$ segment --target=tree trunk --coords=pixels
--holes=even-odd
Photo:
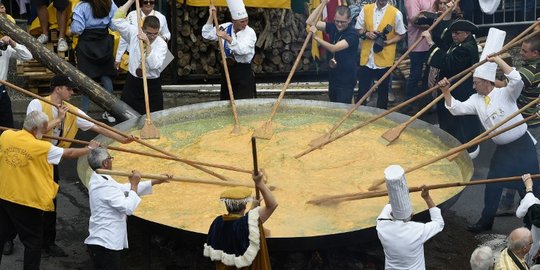
[[[84,74],[72,65],[47,48],[21,28],[9,21],[6,16],[0,16],[0,29],[4,34],[9,36],[21,44],[25,45],[32,54],[34,58],[52,71],[57,74],[63,74],[70,77],[78,86],[78,89],[87,96],[100,107],[109,112],[121,121],[124,121],[141,115],[115,96],[104,89],[96,82]]]

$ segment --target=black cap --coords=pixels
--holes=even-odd
[[[57,86],[64,86],[69,87],[73,89],[77,89],[78,88],[76,84],[72,81],[70,77],[63,75],[56,75],[51,79],[50,84],[51,89]]]
[[[449,27],[449,31],[467,31],[472,33],[476,33],[479,29],[475,24],[467,20],[455,20]]]

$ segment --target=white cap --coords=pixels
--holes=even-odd
[[[408,219],[413,213],[410,201],[409,192],[404,173],[404,169],[398,165],[391,165],[385,169],[384,173],[385,175],[388,194],[392,210],[392,214],[395,219],[402,220]]]
[[[248,15],[244,5],[243,0],[227,0],[227,4],[233,20],[238,20],[243,19],[248,17]]]
[[[488,56],[501,50],[503,46],[506,34],[506,32],[495,28],[490,28],[489,31],[485,46],[483,49],[480,61],[484,60]],[[497,63],[487,62],[475,69],[473,76],[474,77],[480,78],[488,81],[495,82],[497,66]]]
[[[479,0],[479,4],[482,11],[487,14],[490,15],[494,14],[498,7],[501,1],[499,0]]]

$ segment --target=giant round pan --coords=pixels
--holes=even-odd
[[[457,140],[437,127],[420,120],[416,121],[390,146],[380,146],[376,140],[368,144],[379,149],[362,160],[355,160],[366,150],[362,148],[345,155],[341,152],[353,149],[372,128],[365,127],[296,161],[293,156],[305,149],[310,141],[327,130],[345,114],[350,105],[318,101],[288,99],[283,101],[273,122],[276,133],[271,140],[258,140],[260,168],[270,167],[268,184],[276,187],[274,193],[280,204],[275,213],[264,225],[269,231],[268,241],[273,249],[297,250],[341,246],[357,242],[370,241],[376,237],[374,226],[377,215],[388,200],[386,197],[318,206],[304,203],[309,199],[319,196],[363,191],[359,183],[369,183],[383,176],[383,169],[392,163],[392,155],[407,153],[411,160],[417,155],[428,154],[435,156],[459,145]],[[252,169],[250,138],[251,132],[267,120],[275,100],[270,99],[237,100],[241,131],[237,138],[229,134],[233,121],[229,102],[223,101],[195,104],[173,108],[153,113],[152,118],[155,125],[160,128],[162,138],[157,142],[148,141],[185,158]],[[144,198],[134,216],[163,231],[172,232],[180,237],[197,241],[204,241],[206,231],[215,216],[224,213],[225,209],[218,199],[225,187],[179,183],[155,186],[154,194]],[[469,181],[473,172],[472,162],[466,153],[462,153],[454,162],[443,160],[427,167],[425,172],[416,171],[406,176],[409,185],[431,184],[440,182]],[[117,152],[113,152],[115,159],[113,169],[127,171],[141,167],[143,172],[153,174],[166,173],[176,165],[164,160]],[[382,113],[380,109],[361,106],[345,124],[346,128],[356,125],[370,116]],[[437,204],[451,201],[457,197],[463,188],[458,187],[431,191]],[[407,120],[408,116],[393,112],[383,120],[375,123],[383,131]],[[212,156],[203,152],[211,150],[219,152],[235,140],[241,140],[238,153],[212,160]],[[138,135],[144,123],[144,117],[119,123],[115,128]],[[416,137],[423,142],[440,146],[440,150],[432,151],[428,147],[417,150],[403,149]],[[78,160],[78,175],[86,184],[91,172],[84,157]],[[415,212],[421,214],[427,212],[426,206],[417,192],[411,195]],[[196,142],[203,153],[185,152],[175,149],[173,145],[183,143],[187,147]],[[391,160],[379,165],[374,175],[369,173],[371,158],[387,158]],[[234,172],[231,178],[251,183],[250,175]],[[323,171],[332,169],[330,176],[315,181],[319,167]],[[200,138],[184,143],[185,134],[192,134],[198,129]],[[446,170],[451,167],[452,171],[423,178],[420,173],[432,173]],[[308,121],[321,118],[327,122],[322,127]],[[291,179],[298,175],[305,176],[300,184],[294,184]],[[112,143],[110,139],[100,136],[96,138],[105,144]],[[291,172],[280,174],[287,168],[283,165],[293,164]],[[193,172],[198,174],[195,178],[212,178],[201,172]],[[285,162],[272,169],[273,159]],[[401,164],[405,169],[418,163],[406,163],[408,159]],[[293,138],[297,141],[285,148],[280,148]],[[230,171],[209,168],[225,175]],[[344,143],[346,150],[332,150]],[[350,162],[340,161],[344,156],[351,158]],[[140,147],[135,142],[124,147]],[[339,177],[347,177],[346,182],[338,182]],[[175,202],[166,198],[171,196],[179,199]],[[114,177],[120,182],[128,180],[121,177]],[[174,175],[184,174],[184,171],[174,171]],[[213,125],[214,118],[223,123]],[[295,129],[299,132],[309,132],[292,135]],[[130,161],[126,164],[121,163],[129,157]],[[145,148],[137,148],[144,151],[154,152]],[[223,146],[216,144],[222,140]],[[318,223],[311,227],[310,222]],[[220,128],[228,131],[221,133]],[[365,163],[364,168],[358,166]],[[367,215],[360,220],[362,214]],[[308,217],[301,216],[307,213]]]

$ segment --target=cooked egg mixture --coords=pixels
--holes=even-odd
[[[376,218],[387,201],[387,197],[345,202],[332,205],[313,205],[306,202],[319,196],[366,191],[373,181],[382,178],[384,169],[389,165],[398,164],[406,169],[444,153],[448,148],[427,130],[406,130],[394,144],[386,146],[380,142],[380,136],[396,124],[386,120],[376,122],[361,129],[299,159],[292,157],[307,148],[309,142],[327,132],[339,117],[310,114],[278,115],[273,121],[274,133],[271,140],[257,140],[259,167],[263,169],[268,178],[268,184],[277,187],[273,193],[280,205],[264,226],[270,231],[270,237],[298,237],[322,235],[351,231],[375,225]],[[147,141],[181,157],[204,162],[228,165],[248,169],[253,169],[251,141],[252,132],[267,120],[266,115],[252,115],[240,117],[241,130],[239,134],[231,134],[232,126],[231,117],[219,117],[175,124],[159,127],[161,136],[159,140]],[[135,214],[142,218],[185,230],[206,233],[211,223],[216,216],[227,212],[224,206],[219,200],[219,196],[227,187],[204,184],[172,182],[156,186],[152,195],[145,196]],[[155,174],[165,173],[194,178],[219,180],[215,177],[179,162],[112,151],[114,158],[113,169],[128,171],[136,169],[144,173]],[[409,186],[460,181],[466,181],[458,165],[445,159],[406,175]],[[437,204],[447,200],[463,188],[432,190],[431,195]],[[215,172],[245,183],[253,182],[249,174],[207,167]],[[419,193],[412,193],[411,198],[415,211],[426,210],[426,205]],[[347,121],[342,130],[352,127],[368,114],[360,114]],[[135,143],[121,146],[143,151],[154,151]],[[128,182],[125,177],[114,177],[121,182]],[[139,130],[132,130],[133,134],[139,135]]]

